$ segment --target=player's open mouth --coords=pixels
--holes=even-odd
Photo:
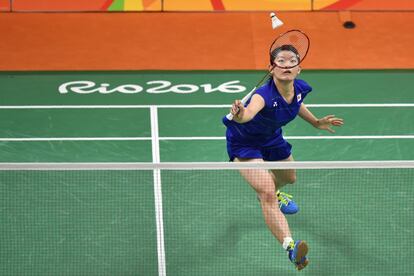
[[[284,74],[290,74],[292,72],[289,70],[287,70],[282,73]]]

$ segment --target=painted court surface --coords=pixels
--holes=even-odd
[[[153,125],[158,127],[160,162],[227,161],[222,119],[234,98],[242,98],[263,75],[260,71],[139,71],[135,72],[83,72],[0,73],[1,92],[0,97],[0,162],[152,162]],[[158,275],[157,234],[155,220],[153,178],[152,171],[93,171],[23,172],[1,171],[1,260],[0,275]],[[288,218],[295,237],[309,241],[311,262],[302,275],[410,275],[414,266],[405,256],[414,256],[413,239],[414,176],[412,171],[403,169],[367,170],[299,170],[297,184],[285,189],[293,194],[301,209],[299,214]],[[254,193],[235,171],[161,171],[162,181],[166,275],[295,275],[295,271],[265,225]],[[292,146],[295,159],[302,161],[367,160],[412,160],[414,156],[414,100],[411,87],[414,70],[396,71],[307,71],[300,75],[315,89],[304,101],[318,117],[331,114],[344,118],[346,124],[333,135],[316,130],[298,118],[283,130]]]

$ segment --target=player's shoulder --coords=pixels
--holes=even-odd
[[[295,89],[299,92],[302,92],[307,93],[312,91],[312,87],[305,81],[301,79],[295,79],[294,82]]]
[[[270,91],[271,89],[271,88],[273,81],[270,77],[268,80],[263,83],[260,87],[258,87],[256,91]]]
[[[265,100],[271,96],[272,85],[272,81],[273,80],[269,79],[262,85],[258,88],[256,90],[255,94],[257,94],[263,97]]]

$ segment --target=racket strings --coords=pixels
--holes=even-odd
[[[292,30],[283,34],[276,39],[272,44],[270,48],[270,61],[271,65],[278,66],[273,62],[278,53],[284,50],[290,51],[294,53],[298,59],[298,63],[293,66],[284,68],[292,68],[300,64],[305,58],[309,49],[310,41],[306,34],[301,31],[297,30]]]

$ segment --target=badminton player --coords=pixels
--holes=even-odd
[[[318,119],[307,108],[303,101],[312,90],[311,86],[302,80],[296,79],[301,70],[299,65],[300,59],[298,52],[292,45],[282,45],[271,52],[270,78],[265,84],[258,88],[249,101],[244,106],[239,99],[233,102],[231,109],[233,120],[229,120],[224,116],[223,121],[227,128],[226,135],[228,153],[231,161],[240,162],[287,161],[294,161],[291,151],[292,147],[284,138],[282,134],[282,127],[289,123],[299,115],[303,119],[316,128],[333,132],[332,126],[339,126],[343,125],[343,120],[330,115]],[[306,242],[300,240],[294,241],[284,214],[295,214],[298,210],[297,205],[292,201],[291,196],[278,191],[280,188],[289,183],[294,183],[296,178],[295,170],[253,170],[245,169],[240,171],[242,175],[255,190],[259,198],[265,221],[274,236],[288,253],[289,258],[295,265],[298,270],[303,269],[308,263],[306,256],[308,249]]]

